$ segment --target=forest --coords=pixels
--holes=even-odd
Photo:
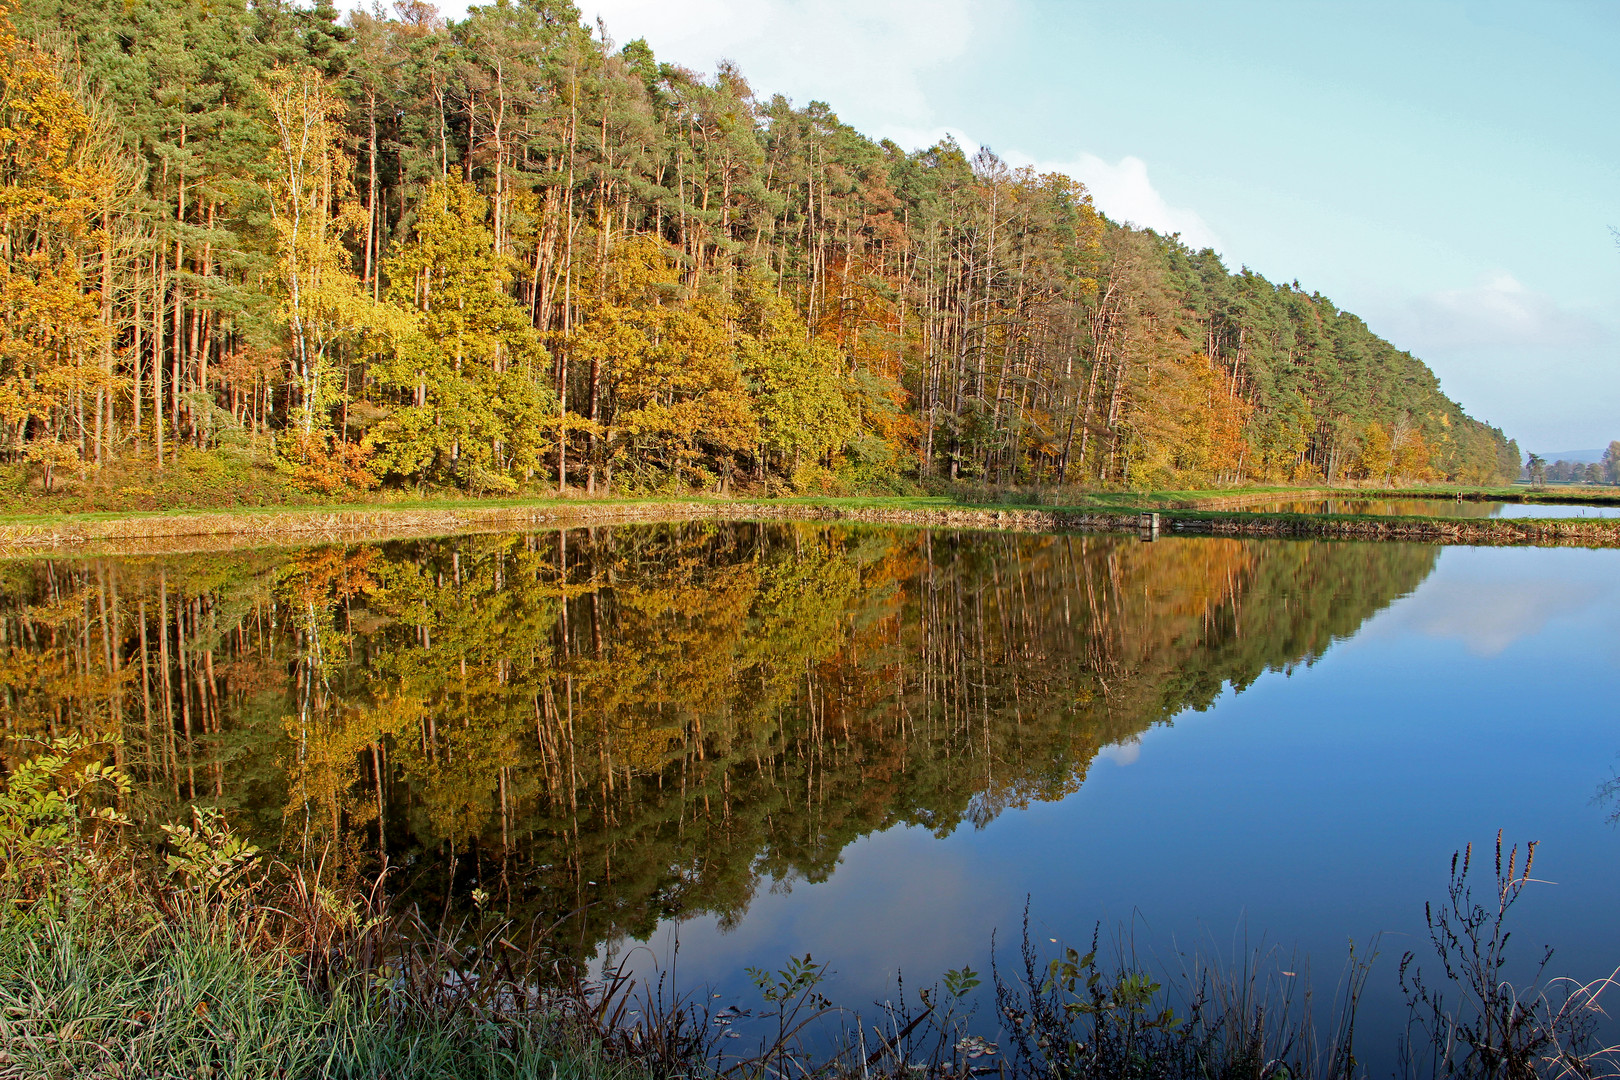
[[[1225,267],[1215,252],[1107,220],[1074,178],[1010,168],[992,152],[945,143],[913,152],[853,131],[825,103],[759,97],[731,64],[709,78],[658,60],[640,38],[621,44],[563,0],[500,0],[451,23],[422,0],[341,16],[328,0],[307,8],[280,0],[21,0],[0,32],[0,157],[7,177],[0,209],[0,480],[17,491],[50,492],[100,474],[141,477],[213,462],[274,473],[300,489],[342,499],[373,489],[476,492],[898,492],[951,484],[1140,488],[1255,483],[1508,481],[1521,472],[1518,446],[1444,396],[1433,372],[1320,294]]]
[[[579,957],[622,935],[646,936],[663,916],[708,912],[735,923],[770,881],[824,880],[852,840],[905,822],[944,833],[1079,790],[1096,755],[1273,671],[1309,663],[1432,573],[1439,549],[1424,545],[1029,536],[741,524],[685,524],[131,560],[10,562],[0,567],[0,760],[9,772],[35,739],[77,732],[120,732],[118,764],[139,780],[130,805],[141,821],[171,821],[191,802],[218,807],[242,833],[345,884],[395,866],[394,888],[433,911],[464,903],[474,883],[544,926],[568,916],[561,943]]]
[[[1561,459],[1549,463],[1539,454],[1529,454],[1521,477],[1534,484],[1557,483],[1620,484],[1620,440],[1610,442],[1598,462],[1585,462]]]

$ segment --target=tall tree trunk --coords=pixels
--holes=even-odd
[[[160,472],[164,466],[163,364],[162,299],[164,288],[161,253],[155,244],[152,256],[153,288],[152,301],[153,413],[153,425],[156,467]]]

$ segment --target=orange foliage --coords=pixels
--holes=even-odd
[[[368,467],[374,451],[368,446],[341,441],[328,432],[311,432],[287,431],[280,442],[279,449],[283,458],[290,463],[294,481],[306,489],[329,495],[347,491],[367,491],[377,486],[378,478]]]

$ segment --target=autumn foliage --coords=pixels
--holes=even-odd
[[[398,4],[396,17],[245,3],[106,5],[24,0],[0,32],[0,411],[1,455],[47,488],[113,459],[173,468],[183,449],[278,466],[305,488],[330,495],[380,485],[479,491],[890,490],[942,480],[1004,485],[1207,486],[1257,481],[1495,479],[1517,473],[1518,449],[1442,395],[1432,372],[1318,294],[1225,269],[1215,253],[1106,220],[1074,178],[1019,168],[947,141],[915,153],[859,135],[823,104],[759,98],[731,64],[709,79],[657,60],[643,40],[617,46],[564,0],[490,4],[450,24],[425,3]]]

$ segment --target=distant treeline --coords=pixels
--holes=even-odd
[[[1444,396],[1432,371],[1317,293],[1225,268],[1215,252],[1107,221],[1072,177],[1011,169],[986,148],[970,153],[949,140],[917,153],[859,135],[823,104],[758,98],[733,65],[708,78],[658,60],[640,38],[618,47],[565,0],[502,0],[450,23],[422,0],[400,0],[390,16],[247,0],[22,0],[0,37],[0,153],[9,183],[0,215],[0,459],[44,484],[118,461],[160,468],[199,453],[273,462],[305,486],[333,493],[385,484],[509,491],[538,484],[635,491],[744,483],[768,489],[890,489],[920,481],[1157,486],[1330,479],[1498,481],[1519,474],[1518,447]]]
[[[1620,484],[1620,439],[1610,443],[1599,462],[1587,463],[1559,459],[1549,464],[1540,455],[1530,454],[1520,478],[1535,483],[1567,483]]]

